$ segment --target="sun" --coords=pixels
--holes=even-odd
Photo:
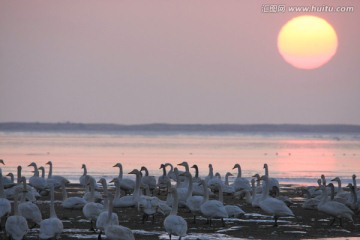
[[[333,27],[325,20],[319,17],[313,16],[300,16],[292,19],[285,24],[281,29],[279,33],[277,42],[279,51],[284,60],[293,66],[300,69],[315,69],[320,67],[327,63],[335,54],[337,50],[338,42],[336,33]]]

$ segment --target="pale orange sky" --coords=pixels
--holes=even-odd
[[[286,1],[287,5],[310,5],[337,4],[356,7],[352,13],[311,13],[327,20],[337,32],[339,40],[338,52],[328,64],[316,70],[299,70],[286,63],[277,51],[277,35],[283,25],[290,19],[303,13],[263,13],[262,8],[268,1],[124,1],[6,1],[0,0],[0,122],[10,121],[33,122],[91,122],[132,124],[157,122],[176,123],[331,123],[360,124],[360,31],[358,25],[360,21],[360,2],[356,0],[350,1],[321,1],[299,0]]]

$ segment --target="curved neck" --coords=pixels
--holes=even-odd
[[[237,178],[241,178],[242,174],[241,168],[239,164],[237,167],[238,171],[238,173]]]
[[[165,177],[167,173],[166,174],[166,169],[165,165],[162,165],[163,175],[161,176]]]
[[[199,173],[198,166],[196,165],[194,165],[195,173],[195,178],[198,178],[199,177]]]
[[[123,178],[123,170],[122,165],[119,164],[118,166],[119,168],[119,174],[118,178],[121,179]]]
[[[87,169],[85,164],[83,167],[83,176],[87,175]]]
[[[145,176],[149,176],[149,174],[148,169],[144,167],[143,169],[145,173]]]

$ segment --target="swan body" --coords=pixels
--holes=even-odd
[[[172,188],[171,187],[171,192],[173,196],[174,201],[172,207],[171,213],[166,217],[163,224],[164,224],[165,231],[169,234],[170,240],[172,235],[179,236],[179,240],[182,237],[186,236],[187,232],[187,222],[182,217],[177,215],[178,207],[178,198],[176,189]]]
[[[145,173],[145,174],[141,179],[141,183],[145,185],[148,185],[151,192],[152,191],[156,188],[156,180],[154,176],[149,176],[149,174],[148,169],[144,166],[142,166],[140,171],[144,171]]]
[[[171,181],[168,175],[167,176],[166,168],[168,165],[168,163],[165,164],[161,164],[160,169],[164,170],[162,175],[158,177],[157,187],[159,188],[159,194],[161,189],[167,188],[167,183]]]
[[[201,211],[200,208],[203,202],[204,198],[203,196],[192,196],[193,184],[192,176],[190,172],[185,172],[183,175],[188,179],[189,187],[188,185],[188,190],[186,194],[186,198],[185,203],[186,207],[190,210],[193,215],[194,219],[194,224],[196,221],[196,217],[197,215],[201,215]]]
[[[82,209],[85,205],[87,202],[84,198],[80,197],[68,197],[66,189],[65,182],[61,182],[63,200],[61,204],[63,208],[68,209]]]

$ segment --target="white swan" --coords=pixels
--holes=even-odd
[[[100,213],[104,210],[104,206],[102,204],[94,202],[94,196],[95,182],[93,181],[92,180],[90,176],[86,176],[85,179],[86,184],[89,185],[90,185],[90,202],[86,203],[82,210],[85,217],[90,220],[90,230],[95,231],[94,227],[93,226],[93,221],[97,221],[96,220]]]
[[[346,205],[336,201],[328,200],[328,194],[327,189],[326,187],[322,185],[321,190],[323,191],[321,200],[320,201],[318,205],[318,209],[319,211],[331,216],[334,218],[330,225],[333,225],[336,219],[338,218],[340,222],[340,226],[342,226],[342,218],[344,218],[350,220],[353,224],[353,220],[352,216],[354,215],[353,211],[349,209]]]
[[[274,226],[277,226],[277,221],[279,217],[290,216],[294,216],[294,213],[288,208],[284,202],[275,198],[269,197],[269,180],[267,175],[264,175],[262,178],[265,184],[265,191],[263,191],[261,200],[259,201],[259,205],[261,209],[267,213],[272,215],[274,218]]]
[[[264,165],[265,172],[265,176],[267,176],[268,182],[269,190],[273,188],[275,186],[279,188],[280,190],[280,186],[278,180],[275,178],[271,178],[269,175],[268,165],[266,162]],[[266,187],[267,186],[263,186],[263,191]]]
[[[1,219],[4,217],[8,216],[11,212],[11,205],[9,200],[5,198],[4,189],[2,174],[2,170],[0,167],[0,231],[2,230]]]
[[[186,177],[187,177],[189,183],[188,190],[186,194],[186,197],[185,204],[187,207],[191,212],[193,216],[193,222],[196,223],[196,217],[197,215],[201,215],[201,211],[200,208],[203,202],[204,198],[205,197],[199,196],[192,196],[193,188],[193,183],[192,176],[190,172],[186,172],[182,174]]]
[[[310,193],[308,189],[304,188],[306,189],[302,189],[303,196],[304,194],[306,198],[304,201],[302,205],[302,208],[309,210],[317,210],[317,207],[320,201],[320,199],[318,198],[312,198]]]
[[[91,178],[96,182],[95,178],[90,175],[87,174],[87,169],[86,164],[82,164],[83,174],[79,179],[80,185],[84,186],[86,189],[87,192],[90,185],[88,183],[87,185],[86,177],[87,175],[90,179]]]
[[[34,168],[34,174],[29,180],[29,184],[39,191],[41,191],[47,189],[48,187],[47,181],[44,178],[40,177],[39,178],[39,173],[38,168],[35,162],[32,162],[32,163],[28,165],[28,167],[33,166]]]
[[[216,200],[209,200],[209,195],[207,191],[207,184],[205,180],[204,179],[201,183],[203,186],[205,194],[204,197],[203,202],[200,208],[202,214],[208,221],[211,226],[211,219],[214,218],[221,218],[224,227],[224,223],[223,218],[227,218],[228,214],[224,206],[220,201]]]
[[[104,209],[99,215],[96,220],[96,228],[100,230],[98,237],[98,239],[101,239],[101,235],[106,225],[107,224],[108,224],[109,204],[109,198],[108,200],[109,195],[107,187],[107,183],[105,179],[103,178],[102,178],[97,182],[102,184],[105,196],[104,203]],[[111,224],[117,225],[119,224],[118,215],[115,213],[111,213],[110,225]]]
[[[15,240],[22,240],[29,230],[27,222],[25,218],[19,214],[18,207],[18,194],[19,190],[17,190],[15,194],[14,201],[14,215],[7,218],[5,225],[6,234]]]
[[[134,191],[135,187],[135,181],[131,179],[123,177],[123,167],[121,163],[118,163],[113,166],[114,167],[118,167],[119,169],[119,173],[118,178],[120,181],[120,188],[124,190],[126,195]]]
[[[143,171],[145,172],[145,174],[141,179],[141,183],[144,184],[148,185],[151,192],[153,192],[154,189],[156,189],[156,178],[153,176],[149,176],[149,174],[148,169],[144,166],[142,166],[140,172]]]
[[[170,240],[172,236],[172,235],[179,236],[179,240],[187,234],[187,223],[182,217],[177,215],[178,207],[178,201],[177,190],[173,188],[171,188],[171,192],[173,196],[174,201],[173,202],[172,209],[170,213],[164,220],[164,225],[165,231],[169,234]]]
[[[157,186],[159,190],[158,194],[159,193],[160,195],[160,191],[163,189],[166,189],[166,192],[168,192],[167,186],[168,186],[167,182],[171,181],[169,177],[167,176],[166,167],[168,166],[167,163],[165,164],[161,164],[159,169],[162,169],[162,175],[158,177]]]
[[[231,185],[233,186],[235,191],[247,190],[250,191],[251,189],[250,184],[248,179],[242,177],[242,172],[240,164],[235,164],[233,168],[238,170],[237,177],[235,179],[233,184]]]
[[[52,175],[53,169],[53,165],[52,161],[49,161],[45,164],[49,165],[49,169],[48,178],[47,177],[48,182],[52,182],[54,184],[55,188],[60,188],[62,182],[69,183],[71,182],[66,178],[62,176],[58,175]]]
[[[114,195],[113,202],[113,206],[117,208],[128,207],[136,206],[135,205],[134,195],[131,195],[121,196],[121,192],[120,185],[121,180],[118,179],[120,178],[115,178],[109,182],[114,182],[116,190],[115,197]],[[136,187],[135,188],[136,190]]]
[[[58,218],[55,211],[54,202],[54,185],[50,183],[50,198],[51,196],[50,205],[50,217],[41,221],[40,226],[39,238],[41,239],[58,238],[61,234],[63,230],[63,225],[62,221]]]
[[[212,164],[210,164],[208,165],[209,171],[208,176],[206,176],[204,180],[205,180],[206,183],[208,183],[208,181],[214,177],[213,168]]]
[[[193,178],[193,182],[196,183],[200,183],[202,179],[199,177],[199,169],[197,165],[195,164],[190,168],[194,168],[195,170],[195,174]]]
[[[223,192],[224,194],[228,194],[231,195],[235,193],[235,189],[234,186],[230,185],[229,184],[229,176],[233,176],[233,174],[229,172],[227,172],[225,176],[225,180],[223,186],[222,184]]]
[[[65,182],[61,182],[63,200],[61,204],[63,208],[68,209],[82,209],[85,205],[87,202],[84,198],[75,196],[73,197],[68,197],[68,195],[66,189]]]
[[[135,240],[135,238],[131,230],[130,229],[120,225],[116,224],[114,224],[112,220],[113,212],[112,213],[113,207],[113,203],[112,205],[113,199],[110,193],[109,197],[108,195],[109,204],[107,217],[107,221],[104,230],[105,236],[106,234],[107,239],[112,240]]]
[[[21,200],[21,202],[18,206],[19,211],[20,215],[24,217],[25,219],[33,221],[34,223],[40,226],[40,224],[42,220],[42,215],[40,210],[38,206],[32,202],[30,201],[26,201],[26,192],[27,194],[26,185],[26,178],[22,176],[21,181],[23,184],[23,192]]]
[[[330,181],[334,181],[338,183],[338,185],[335,197],[336,198],[344,199],[346,202],[350,197],[351,199],[351,194],[347,192],[343,191],[342,187],[341,180],[339,177],[336,177]]]

